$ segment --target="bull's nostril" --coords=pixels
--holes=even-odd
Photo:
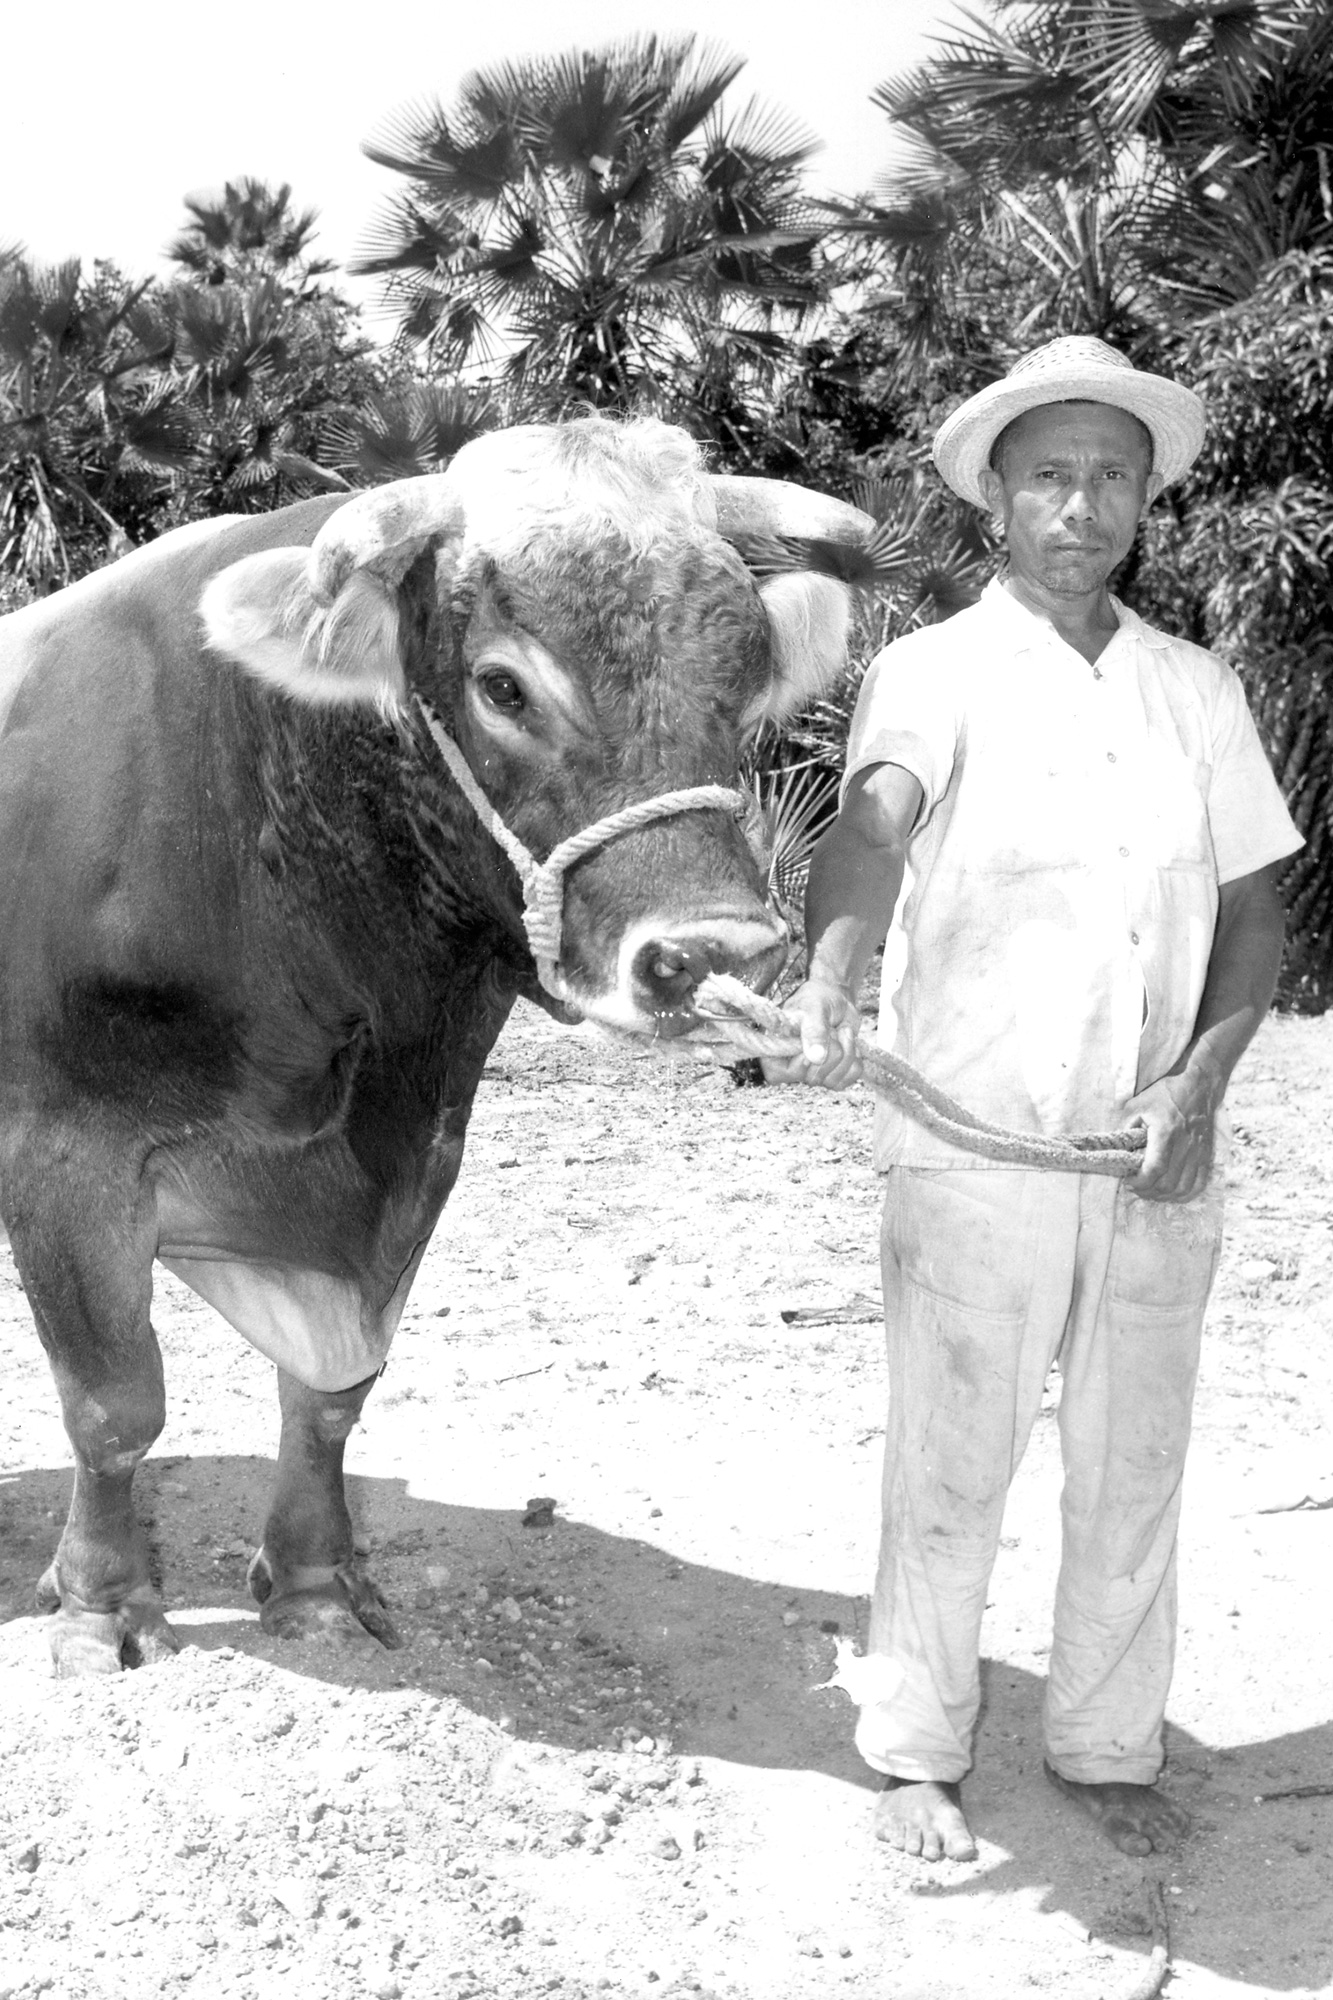
[[[688,939],[657,938],[647,941],[637,955],[635,969],[637,980],[654,1007],[677,1007],[688,1001],[695,987],[712,969],[712,957],[704,944]]]

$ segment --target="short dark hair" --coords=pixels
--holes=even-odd
[[[1006,441],[1014,429],[1031,411],[1022,411],[1002,428],[993,441],[988,458],[989,468],[1003,475],[1003,459]],[[1147,454],[1147,469],[1151,473],[1154,463],[1154,438],[1149,426],[1127,409],[1123,413],[1130,417],[1145,443]],[[1097,400],[1093,398],[1066,398],[1059,401],[1059,407],[1089,406]],[[1034,409],[1051,405],[1035,405]]]

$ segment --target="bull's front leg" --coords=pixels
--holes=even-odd
[[[376,1376],[339,1391],[315,1391],[278,1369],[282,1424],[277,1480],[261,1547],[250,1564],[249,1585],[260,1605],[263,1629],[280,1637],[329,1636],[362,1639],[369,1634],[391,1649],[402,1644],[380,1593],[356,1557],[343,1480],[344,1448]]]
[[[53,1561],[37,1585],[38,1608],[54,1613],[49,1636],[56,1673],[61,1677],[103,1675],[162,1658],[178,1649],[152,1578],[148,1542],[134,1509],[133,1482],[137,1467],[162,1430],[166,1414],[162,1362],[149,1316],[156,1217],[139,1189],[116,1188],[115,1164],[89,1158],[86,1144],[80,1148],[43,1145],[43,1159],[25,1162],[25,1196],[9,1226],[14,1255],[56,1382],[75,1463],[71,1509]],[[73,1172],[69,1158],[83,1158],[84,1172]]]

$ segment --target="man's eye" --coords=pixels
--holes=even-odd
[[[478,686],[493,707],[511,713],[521,710],[525,705],[525,697],[521,686],[514,676],[504,671],[493,670],[478,676]]]

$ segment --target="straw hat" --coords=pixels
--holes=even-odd
[[[1098,338],[1086,336],[1059,337],[1017,360],[1006,376],[973,395],[945,420],[934,439],[933,456],[942,477],[957,494],[981,508],[987,505],[978,477],[987,466],[994,440],[1015,417],[1038,406],[1074,401],[1090,401],[1122,408],[1141,420],[1153,434],[1153,468],[1167,485],[1182,476],[1197,457],[1206,433],[1204,403],[1193,391],[1167,378],[1136,370],[1128,358]]]

